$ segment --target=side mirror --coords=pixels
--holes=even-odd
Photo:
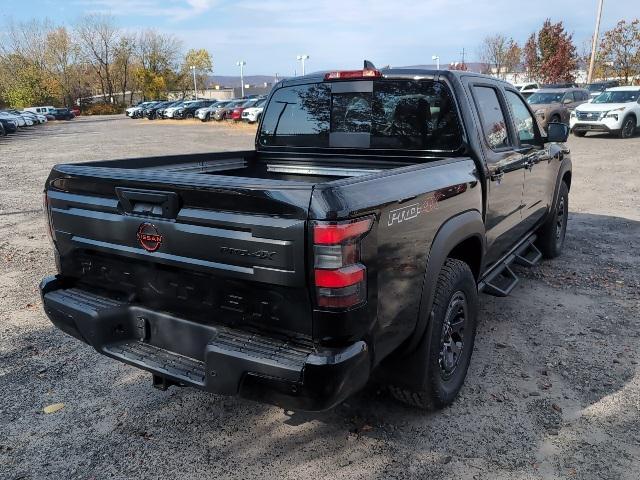
[[[548,124],[548,131],[547,136],[549,142],[556,142],[561,143],[567,141],[569,134],[569,126],[563,123],[556,122],[552,122]]]

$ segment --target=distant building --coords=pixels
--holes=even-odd
[[[263,95],[268,95],[273,87],[273,84],[266,82],[260,85],[254,85],[246,84],[244,88],[244,96]],[[242,93],[242,89],[239,87],[234,87],[234,94],[236,98],[241,97]]]
[[[199,89],[197,93],[198,99],[228,100],[241,97],[242,93],[241,87],[224,87],[220,85],[212,85],[208,88],[203,90]],[[244,90],[244,96],[267,95],[272,90],[273,84],[269,83],[265,83],[260,85],[254,85],[246,84]],[[168,97],[169,100],[194,99],[194,94],[193,90],[188,90],[184,92],[178,91],[169,92]]]

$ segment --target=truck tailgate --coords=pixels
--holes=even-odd
[[[247,323],[268,329],[290,329],[305,334],[310,332],[312,324],[300,325],[300,319],[310,319],[310,306],[305,274],[305,225],[313,184],[298,182],[248,179],[189,173],[65,165],[56,167],[47,185],[48,203],[62,274],[99,288],[113,289],[133,297],[144,305],[171,311],[190,311],[211,321],[234,324]]]

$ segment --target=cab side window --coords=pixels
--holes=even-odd
[[[517,94],[511,91],[507,90],[506,95],[507,100],[511,108],[516,129],[521,144],[537,144],[536,139],[535,120],[522,100]]]
[[[500,104],[495,87],[475,86],[473,89],[476,106],[480,116],[484,135],[488,144],[492,150],[496,150],[503,149],[511,146],[504,113]]]

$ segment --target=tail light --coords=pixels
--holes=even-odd
[[[374,221],[371,217],[341,222],[333,222],[317,221],[313,222],[314,276],[317,305],[321,307],[334,308],[347,308],[355,306],[364,302],[366,298],[366,268],[360,261],[360,244],[362,239],[369,231]]]

